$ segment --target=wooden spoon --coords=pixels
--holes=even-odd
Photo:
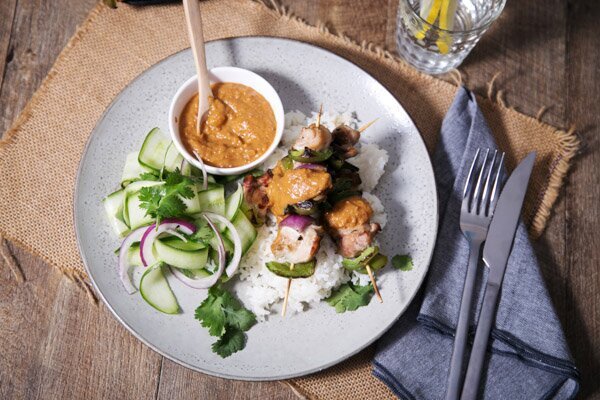
[[[209,109],[209,97],[213,96],[210,84],[206,62],[205,45],[203,34],[201,13],[198,0],[183,0],[183,4],[191,47],[196,67],[198,79],[198,87],[199,99],[197,123],[197,130],[200,131],[202,118]]]

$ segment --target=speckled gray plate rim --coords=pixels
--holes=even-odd
[[[112,102],[90,135],[81,159],[75,183],[74,214],[77,243],[87,272],[97,293],[118,320],[141,341],[167,358],[192,369],[215,376],[244,380],[280,380],[314,373],[347,359],[375,341],[401,316],[416,294],[426,274],[435,243],[438,222],[437,195],[431,162],[419,132],[406,112],[392,94],[366,72],[350,62],[324,49],[294,40],[265,37],[246,37],[209,42],[206,48],[209,67],[232,65],[253,70],[269,81],[281,96],[285,111],[299,110],[308,115],[323,103],[326,110],[355,112],[360,121],[380,120],[362,135],[365,142],[376,143],[388,151],[390,158],[384,175],[374,193],[381,199],[388,215],[388,224],[379,236],[383,253],[390,255],[411,254],[415,265],[413,271],[403,272],[388,267],[377,275],[384,303],[380,304],[375,300],[354,312],[338,314],[323,301],[309,306],[305,312],[284,317],[274,314],[248,331],[246,349],[224,359],[212,353],[210,346],[215,340],[193,317],[193,312],[205,296],[205,292],[190,289],[171,277],[169,283],[176,294],[183,312],[174,316],[162,314],[147,305],[139,294],[127,295],[119,280],[114,250],[121,243],[106,221],[101,199],[117,189],[126,154],[138,150],[145,135],[152,127],[159,126],[166,134],[168,105],[177,88],[195,72],[190,49],[175,54],[154,65],[132,81]],[[244,301],[234,283],[233,290]]]

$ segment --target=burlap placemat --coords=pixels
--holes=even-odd
[[[75,281],[93,297],[76,246],[73,224],[72,202],[74,181],[80,156],[90,132],[112,99],[134,78],[156,62],[188,46],[181,5],[135,8],[123,5],[114,11],[98,4],[61,54],[48,76],[9,132],[0,143],[0,235],[32,252]],[[455,86],[412,70],[383,48],[366,43],[357,43],[346,37],[332,34],[324,26],[313,27],[292,16],[276,4],[237,0],[203,1],[202,8],[207,40],[250,35],[282,36],[316,44],[349,59],[368,71],[397,97],[415,121],[430,151],[434,147],[442,119],[454,96]],[[487,99],[480,99],[480,104],[501,148],[508,153],[507,163],[510,168],[529,151],[536,150],[538,154],[524,208],[524,216],[534,236],[541,234],[578,144],[575,134],[554,128]],[[389,398],[394,397],[384,385],[370,375],[370,349],[351,359],[322,373],[288,382],[303,396],[320,399]]]

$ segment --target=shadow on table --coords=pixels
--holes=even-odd
[[[583,320],[594,317],[593,315],[584,315],[581,309],[581,298],[577,298],[570,284],[570,280],[564,265],[560,265],[551,257],[550,244],[544,236],[533,243],[540,262],[541,270],[563,328],[568,344],[581,375],[580,389],[578,398],[588,398],[600,390],[600,382],[597,378],[597,371],[600,371],[600,359],[595,357],[592,341],[590,336],[592,333],[587,330]]]
[[[517,54],[525,54],[528,50],[542,47],[550,41],[556,38],[565,36],[566,17],[552,7],[548,6],[531,7],[523,2],[508,1],[500,17],[492,25],[473,50],[471,55],[466,58],[463,66],[468,67],[485,61],[490,58],[497,59],[499,54],[507,50]]]

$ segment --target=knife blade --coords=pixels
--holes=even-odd
[[[490,272],[488,276],[488,283],[499,284],[501,283],[511,250],[515,233],[520,217],[522,207],[536,155],[533,151],[523,160],[520,163],[510,176],[501,193],[491,222],[483,252],[483,259],[485,264],[490,268]]]
[[[512,246],[530,176],[533,168],[536,152],[531,152],[515,169],[504,186],[497,204],[484,247],[483,259],[485,264],[490,268],[472,350],[465,378],[461,400],[474,400],[478,397],[480,380],[490,333],[495,317],[495,312],[501,285]]]

